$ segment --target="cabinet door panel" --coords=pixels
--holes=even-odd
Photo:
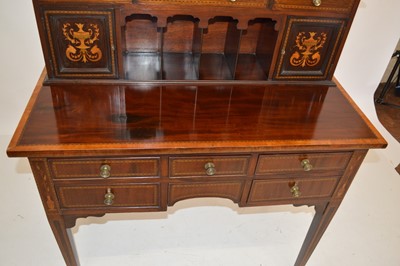
[[[115,39],[113,29],[113,24],[114,18],[112,10],[101,10],[97,11],[93,10],[88,11],[74,10],[44,10],[46,35],[50,52],[50,57],[47,63],[51,66],[53,71],[48,75],[58,78],[89,78],[93,77],[100,78],[117,78],[116,68]]]
[[[281,48],[281,54],[279,57],[275,74],[275,79],[319,80],[329,79],[333,72],[335,58],[337,53],[345,23],[343,20],[307,18],[289,18],[286,32],[285,32]]]

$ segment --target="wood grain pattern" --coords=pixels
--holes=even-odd
[[[334,190],[337,182],[337,178],[332,177],[330,178],[296,179],[295,176],[293,178],[285,180],[254,180],[250,193],[248,202],[251,204],[257,202],[276,200],[287,200],[289,204],[294,202],[298,200],[302,200],[306,198],[326,198],[330,196]],[[290,192],[291,184],[295,182],[298,184],[299,189],[301,193],[299,197],[294,197]]]
[[[125,184],[121,185],[115,184],[108,186],[63,186],[57,187],[57,191],[60,198],[60,202],[61,208],[95,208],[102,207],[106,209],[110,208],[127,207],[154,207],[158,208],[160,204],[160,191],[159,184],[155,183],[150,184]],[[104,197],[109,187],[115,196],[113,205],[107,206],[104,202]]]
[[[308,174],[312,172],[317,171],[340,170],[338,171],[345,169],[349,160],[350,161],[351,153],[318,153],[312,154],[298,154],[268,155],[264,155],[260,156],[260,157],[256,171],[256,175],[262,175],[264,174],[284,172],[286,173],[291,172],[303,173],[304,170],[301,164],[301,160],[308,159],[312,166],[312,170],[308,171]]]
[[[122,177],[157,177],[159,174],[159,158],[126,158],[122,159],[108,158],[97,159],[93,158],[81,160],[62,159],[64,160],[51,160],[50,163],[54,178],[56,179],[75,178],[97,178],[101,179],[100,172],[101,165],[106,165],[110,166],[110,176],[107,178]]]
[[[169,198],[168,203],[170,206],[175,204],[176,202],[180,200],[198,197],[219,197],[231,199],[232,201],[237,202],[239,201],[242,193],[243,182],[239,181],[234,182],[209,182],[205,183],[195,182],[184,184],[171,184],[169,188]]]
[[[86,155],[91,145],[102,145],[102,149],[97,151],[120,151],[151,149],[166,149],[185,143],[186,148],[209,147],[211,143],[215,147],[239,146],[249,148],[272,147],[281,143],[288,145],[300,144],[314,146],[328,141],[333,146],[343,146],[357,148],[368,146],[382,147],[386,144],[369,126],[336,87],[318,86],[275,86],[179,86],[175,85],[157,86],[146,85],[121,87],[105,86],[65,86],[43,87],[39,93],[34,107],[24,115],[29,117],[16,144],[9,147],[8,153],[15,156],[32,149],[30,156],[44,151],[53,155],[58,150],[64,154],[66,148]],[[177,114],[176,106],[180,106],[180,110]]]
[[[202,158],[191,156],[193,157],[170,157],[170,177],[207,177],[205,169],[205,164],[211,162],[215,165],[216,173],[212,176],[245,176],[247,173],[249,161],[249,156],[241,156],[243,157],[235,156],[220,156],[218,157],[214,156],[202,157]]]

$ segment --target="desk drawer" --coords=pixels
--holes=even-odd
[[[116,159],[94,159],[72,160],[65,159],[61,160],[53,160],[49,162],[53,173],[54,178],[59,179],[82,178],[102,178],[125,177],[155,177],[159,176],[159,158],[138,158]]]
[[[345,153],[327,153],[305,154],[293,154],[271,155],[261,155],[259,158],[256,170],[256,175],[261,175],[283,173],[292,173],[296,172],[300,173],[304,172],[323,171],[335,171],[339,172],[345,169],[351,157],[351,152]]]
[[[157,182],[156,184],[127,184],[104,186],[63,186],[56,188],[58,196],[59,194],[61,208],[81,208],[104,207],[159,207],[160,203],[160,186]]]
[[[284,10],[288,9],[299,10],[306,10],[325,11],[345,13],[349,13],[357,0],[323,0],[317,1],[319,0],[273,0],[272,8],[276,10]],[[318,2],[320,3],[318,7]]]
[[[289,201],[311,198],[323,198],[331,196],[336,186],[337,178],[333,177],[328,178],[306,179],[293,180],[295,179],[279,180],[254,180],[251,189],[248,201],[249,204],[254,203],[273,200],[291,200]]]
[[[170,177],[174,178],[197,177],[209,177],[213,176],[217,177],[224,176],[246,176],[247,174],[248,167],[250,156],[211,156],[207,157],[174,157],[170,158]]]
[[[231,0],[137,0],[138,3],[147,3],[166,4],[189,5],[215,6],[220,6],[227,7],[225,6],[234,7],[255,7],[266,8],[267,6],[268,0],[235,0],[237,1]]]

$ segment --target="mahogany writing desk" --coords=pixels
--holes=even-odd
[[[316,213],[295,265],[305,265],[344,197],[369,148],[384,148],[387,144],[340,87],[324,85],[302,85],[178,84],[82,85],[42,85],[44,73],[37,86],[7,151],[10,157],[28,157],[49,222],[67,265],[78,265],[66,229],[73,227],[77,218],[116,212],[161,211],[181,200],[198,197],[221,197],[230,199],[242,207],[283,204],[315,206]]]
[[[360,112],[343,90],[331,80],[360,0],[33,0],[46,69],[36,88],[8,149],[8,156],[28,157],[50,224],[67,265],[77,265],[78,261],[67,233],[78,217],[99,216],[112,212],[163,211],[180,200],[199,197],[217,197],[228,198],[242,207],[284,204],[315,206],[316,213],[295,265],[305,265],[341,202],[369,148],[385,148],[386,142]]]

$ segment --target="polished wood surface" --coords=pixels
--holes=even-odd
[[[159,177],[159,158],[139,157],[141,158],[126,158],[122,159],[110,158],[109,159],[105,158],[89,160],[65,159],[55,159],[49,161],[50,167],[55,179],[59,179],[88,178],[88,179],[95,178],[102,178],[99,175],[99,170],[102,165],[113,165],[112,169],[106,171],[110,173],[105,176],[110,179],[124,177],[134,178],[153,177]]]
[[[159,86],[147,85],[125,86],[91,86],[75,85],[73,86],[45,86],[39,89],[35,104],[28,116],[27,122],[14,147],[10,147],[8,151],[10,155],[17,155],[23,148],[36,147],[31,156],[40,151],[63,151],[70,148],[86,153],[89,146],[83,145],[108,144],[103,149],[114,149],[118,146],[135,149],[167,148],[182,145],[195,148],[208,146],[223,147],[237,145],[248,148],[271,147],[284,142],[286,147],[293,145],[313,146],[326,142],[338,147],[359,148],[366,145],[380,147],[384,144],[378,139],[376,133],[353,108],[338,87],[319,86],[233,85],[204,86],[196,85],[171,85]]]

